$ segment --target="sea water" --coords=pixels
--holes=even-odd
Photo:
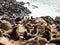
[[[54,18],[57,16],[60,16],[60,0],[17,0],[17,1],[30,2],[30,6],[28,5],[24,5],[29,8],[29,9],[32,13],[29,15],[35,17],[46,16],[50,16]],[[36,6],[39,7],[37,8],[33,8]],[[36,5],[34,6],[31,5]]]

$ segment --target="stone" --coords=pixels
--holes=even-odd
[[[60,17],[56,16],[55,19],[56,23],[59,24],[60,24]]]

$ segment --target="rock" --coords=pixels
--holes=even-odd
[[[24,5],[25,3],[21,1],[22,2],[19,2],[20,5]]]
[[[3,4],[0,4],[0,7],[3,7],[1,8],[0,9],[0,16],[4,16],[5,15],[10,18],[16,18],[18,16],[29,16],[27,15],[31,13],[29,9],[28,8],[23,6],[25,3],[23,2],[18,3],[20,2],[16,2],[16,0],[3,0],[1,1],[0,2]]]
[[[60,17],[56,16],[55,19],[56,23],[59,24],[60,24]]]

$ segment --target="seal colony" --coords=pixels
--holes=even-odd
[[[25,3],[23,2],[16,2],[16,0],[0,0],[0,45],[60,45],[60,17],[56,16],[55,19],[54,19],[49,16],[45,16],[33,18],[32,16],[30,17],[26,17],[24,16],[29,16],[27,15],[31,13],[29,9],[28,8],[23,6]]]

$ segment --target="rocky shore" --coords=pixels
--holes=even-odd
[[[31,13],[29,9],[28,8],[23,6],[25,3],[23,2],[16,2],[16,0],[0,0],[0,45],[60,45],[60,17],[56,16],[54,20],[52,17],[48,16],[37,17],[35,18],[31,16],[32,17],[26,17],[24,16],[29,16],[27,15]]]

